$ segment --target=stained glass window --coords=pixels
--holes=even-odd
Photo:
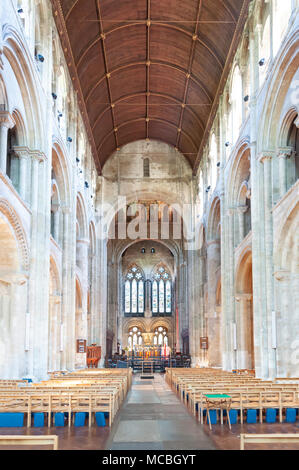
[[[165,327],[159,327],[155,332],[154,338],[154,342],[153,340],[155,346],[159,345],[160,346],[168,346],[168,333]]]
[[[152,288],[152,313],[156,316],[159,314],[172,314],[172,286],[171,277],[169,273],[163,266],[160,266],[153,275]]]
[[[153,281],[152,288],[152,309],[153,313],[158,313],[158,285],[157,281]]]
[[[125,312],[128,313],[130,312],[131,308],[130,302],[131,298],[131,283],[127,280],[125,283]]]
[[[143,340],[142,333],[139,329],[138,327],[134,327],[130,329],[128,337],[128,347],[129,351],[131,351],[137,348],[143,344]]]
[[[144,283],[141,279],[138,283],[138,309],[139,313],[143,313],[144,311]]]
[[[124,308],[125,314],[138,315],[144,314],[144,305],[145,297],[144,278],[142,272],[137,266],[134,266],[127,272],[124,285]]]
[[[136,279],[133,279],[132,284],[132,310],[131,308],[132,313],[137,313],[137,283]]]
[[[163,280],[160,280],[159,285],[159,311],[160,313],[164,313],[165,309],[165,285]]]
[[[171,307],[171,288],[171,282],[168,280],[166,283],[166,313],[171,313],[172,308]]]

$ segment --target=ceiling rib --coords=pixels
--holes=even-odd
[[[146,56],[147,54],[146,63],[146,138],[148,141],[149,137],[149,113],[150,91],[150,39],[151,17],[151,0],[147,0],[147,35]]]
[[[150,95],[163,98],[168,99],[176,103],[172,105],[168,103],[166,104],[156,103],[150,103],[149,106],[163,106],[167,107],[172,106],[181,106],[181,101],[169,95],[161,93],[151,92]],[[196,114],[191,108],[191,106],[212,106],[209,104],[202,104],[202,105],[194,103],[189,103],[185,105],[185,109],[189,111],[197,122],[200,127],[204,132],[205,129],[200,119]],[[138,93],[129,94],[119,99],[114,101],[115,106],[119,106],[123,103],[121,102],[131,98],[140,96],[141,97],[147,94],[143,92]],[[106,104],[108,105],[97,118],[92,127],[93,131],[102,117],[110,108],[110,103],[97,103],[100,104]],[[140,104],[132,103],[133,104],[128,103],[124,103],[123,106],[144,106],[143,102]],[[190,109],[187,108],[190,107]]]
[[[163,21],[155,21],[150,20],[150,26],[156,25],[162,27],[168,28],[179,32],[188,35],[191,39],[194,35],[189,31]],[[212,55],[218,63],[222,70],[224,65],[219,57],[216,52],[201,39],[197,37],[197,41]],[[112,30],[106,32],[105,35],[108,36],[122,29],[130,28],[133,26],[144,25],[148,26],[148,20],[137,23],[131,23],[123,25]],[[78,67],[88,52],[96,43],[100,41],[100,38],[96,38],[95,40],[84,49],[77,62],[76,65]],[[195,21],[195,22],[198,27],[200,22]]]
[[[183,102],[182,103],[178,130],[177,134],[176,147],[178,150],[180,141],[182,129],[182,125],[184,113],[184,109],[185,109],[188,92],[189,86],[189,82],[191,75],[194,56],[195,47],[198,36],[198,29],[199,25],[198,24],[201,12],[202,6],[202,0],[198,0],[198,2],[196,24],[193,36],[192,37],[191,47],[190,51],[188,69],[186,77]]]
[[[173,69],[185,75],[187,73],[188,73],[186,69],[180,68],[179,66],[158,60],[152,60],[150,65],[157,65],[163,67],[168,67]],[[110,76],[118,72],[126,69],[131,67],[135,67],[138,65],[146,65],[146,61],[140,61],[136,62],[133,62],[116,68],[110,71]],[[203,84],[199,82],[198,78],[191,74],[190,79],[199,86],[206,96],[212,105],[213,100]],[[94,91],[105,79],[107,77],[104,75],[92,88],[88,93],[85,98],[86,102],[87,102]]]
[[[164,119],[156,118],[151,118],[151,121],[160,122],[164,124],[168,125],[177,129],[177,125],[173,123]],[[138,122],[144,122],[144,118],[139,118],[127,121],[126,121],[120,124],[118,128],[121,128],[129,124],[132,124]],[[113,134],[113,130],[111,132],[107,134],[97,148],[99,152],[102,147],[107,139]],[[196,149],[198,147],[197,146],[191,137],[186,131],[182,131],[182,133],[192,144]]]
[[[183,9],[180,0],[173,0],[170,13],[168,0],[140,0],[133,2],[126,0],[52,0],[54,16],[82,116],[99,173],[110,154],[126,141],[130,142],[137,138],[155,138],[167,142],[177,148],[188,157],[195,174],[210,131],[240,37],[242,28],[247,18],[250,0],[229,1],[225,0],[186,0]],[[100,141],[101,153],[96,147]]]
[[[117,131],[116,122],[114,112],[114,106],[112,98],[112,92],[110,84],[110,78],[111,74],[109,72],[108,66],[106,49],[105,42],[106,36],[105,38],[105,33],[103,28],[102,19],[101,13],[100,0],[94,0],[96,1],[96,5],[97,13],[99,24],[99,31],[100,37],[102,40],[102,47],[104,63],[105,72],[107,84],[108,94],[110,102],[112,120],[114,129],[115,139],[116,148],[118,148],[118,144]]]

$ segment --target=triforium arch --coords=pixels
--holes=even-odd
[[[30,149],[36,149],[41,147],[42,151],[45,147],[45,141],[44,137],[46,134],[44,124],[42,117],[40,97],[37,94],[34,85],[34,72],[31,65],[32,63],[29,57],[27,48],[23,43],[18,31],[10,25],[5,25],[3,29],[3,52],[13,70],[19,86],[22,96],[23,104],[26,111],[26,126],[30,131],[27,135],[27,143]]]

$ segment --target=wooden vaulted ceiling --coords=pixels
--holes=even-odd
[[[71,76],[74,84],[99,173],[110,155],[124,144],[141,139],[155,139],[171,144],[184,154],[195,171],[199,163],[202,149],[208,135],[216,109],[247,15],[249,0],[52,0],[54,15]]]

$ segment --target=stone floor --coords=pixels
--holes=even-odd
[[[165,382],[163,375],[156,374],[154,380],[140,380],[139,376],[134,376],[132,388],[119,412],[116,417],[111,430],[107,427],[101,428],[94,426],[90,428],[86,426],[78,428],[73,427],[57,428],[0,428],[0,435],[34,435],[57,434],[59,438],[59,449],[64,450],[194,450],[216,449],[227,450],[238,450],[240,445],[239,433],[299,433],[299,424],[278,424],[233,425],[231,431],[226,426],[214,425],[211,432],[207,425],[202,426],[194,419]],[[289,445],[250,445],[247,449],[290,449]],[[41,448],[27,446],[22,450],[37,450]],[[292,449],[299,450],[299,445],[293,445]],[[17,450],[17,447],[9,447],[9,449]],[[1,446],[1,450],[7,449]]]
[[[106,447],[108,450],[174,450],[178,449],[183,450],[214,450],[216,447],[211,438],[206,435],[202,427],[189,414],[185,407],[174,394],[165,382],[163,375],[156,374],[154,380],[141,380],[136,378],[133,383],[132,388],[124,405],[119,413]]]

